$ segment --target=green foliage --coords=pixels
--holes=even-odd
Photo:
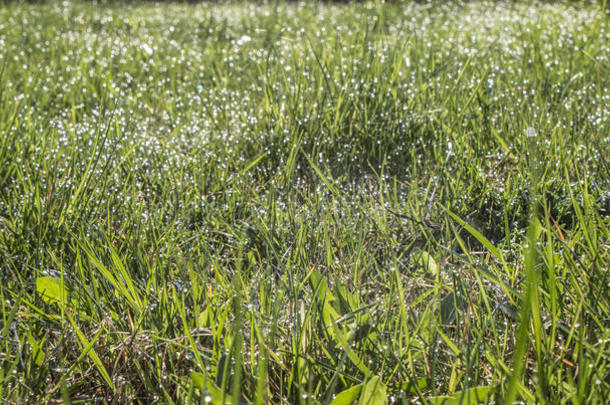
[[[58,303],[63,304],[67,298],[67,294],[65,286],[63,286],[59,278],[51,277],[38,277],[36,280],[36,287],[37,291],[42,297],[46,302],[50,303],[54,302]]]
[[[387,403],[604,403],[610,388],[609,329],[610,161],[610,19],[596,4],[370,2],[350,5],[310,2],[169,4],[107,2],[104,6],[66,2],[28,4],[9,2],[0,11],[0,399],[11,404],[29,402],[382,404]]]

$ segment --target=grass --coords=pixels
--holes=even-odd
[[[376,4],[255,3],[98,5],[56,2],[32,5],[10,3],[0,8],[0,399],[10,403],[128,403],[376,403],[603,403],[610,393],[610,90],[610,20],[596,3],[571,4],[509,3]]]

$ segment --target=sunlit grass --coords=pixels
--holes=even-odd
[[[610,393],[610,191],[610,20],[595,2],[574,5],[525,3],[356,4],[276,3],[90,5],[56,2],[36,5],[8,4],[0,9],[0,399],[7,402],[126,402],[367,403],[474,403],[478,402],[603,403]]]

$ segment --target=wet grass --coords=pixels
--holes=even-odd
[[[603,403],[610,393],[610,191],[610,21],[596,4],[558,5],[497,3],[384,5],[276,4],[164,5],[9,4],[0,9],[0,397],[4,402],[281,403],[474,403],[478,402]]]

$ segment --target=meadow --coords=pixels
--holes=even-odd
[[[602,404],[610,395],[610,17],[597,3],[471,2],[323,4],[273,1],[190,4],[49,2],[37,4],[7,3],[0,8],[0,403],[213,403],[356,404],[413,403],[450,404],[501,403]]]

